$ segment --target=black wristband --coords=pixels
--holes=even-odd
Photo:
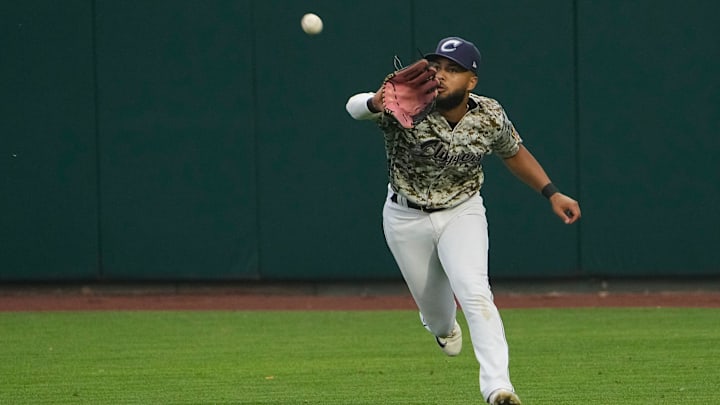
[[[546,185],[542,188],[541,193],[544,197],[549,199],[554,194],[559,192],[559,189],[551,182]]]
[[[375,108],[373,102],[373,98],[369,98],[366,103],[366,105],[368,109],[371,113],[376,113],[381,112]]]

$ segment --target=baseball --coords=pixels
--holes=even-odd
[[[323,23],[321,18],[315,14],[311,13],[306,13],[302,18],[301,22],[301,26],[304,32],[309,35],[317,35],[322,31],[323,27]]]

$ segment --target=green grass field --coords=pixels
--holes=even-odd
[[[0,404],[482,404],[477,388],[477,367],[466,332],[464,352],[457,358],[446,358],[436,346],[432,337],[419,325],[417,314],[411,311],[329,312],[106,312],[0,313]],[[720,309],[646,309],[547,309],[502,311],[511,352],[511,374],[524,404],[720,404]]]

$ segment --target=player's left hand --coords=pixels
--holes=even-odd
[[[424,119],[430,112],[434,106],[437,95],[438,82],[435,78],[436,69],[425,59],[421,59],[411,65],[387,75],[380,89],[383,110],[388,114],[392,115],[403,128],[409,129]],[[377,100],[373,99],[373,106],[377,109]]]
[[[571,198],[559,192],[550,197],[550,201],[553,211],[567,224],[572,224],[581,218],[581,212],[578,202]]]

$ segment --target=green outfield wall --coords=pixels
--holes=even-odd
[[[373,91],[392,68],[393,55],[409,62],[433,48],[440,38],[456,34],[476,42],[483,55],[478,92],[500,100],[529,148],[561,189],[581,201],[584,217],[577,226],[565,226],[550,212],[548,203],[510,175],[496,156],[486,157],[486,200],[491,240],[491,275],[495,278],[631,277],[720,276],[720,170],[715,158],[720,150],[720,29],[715,16],[720,10],[717,2],[653,0],[459,1],[449,6],[421,0],[346,2],[340,1],[142,0],[0,1],[0,281],[360,280],[399,278],[381,231],[381,210],[386,189],[386,172],[382,136],[373,123],[353,121],[344,110],[346,99],[357,91]],[[300,17],[312,11],[324,18],[324,33],[311,37],[300,31]]]

